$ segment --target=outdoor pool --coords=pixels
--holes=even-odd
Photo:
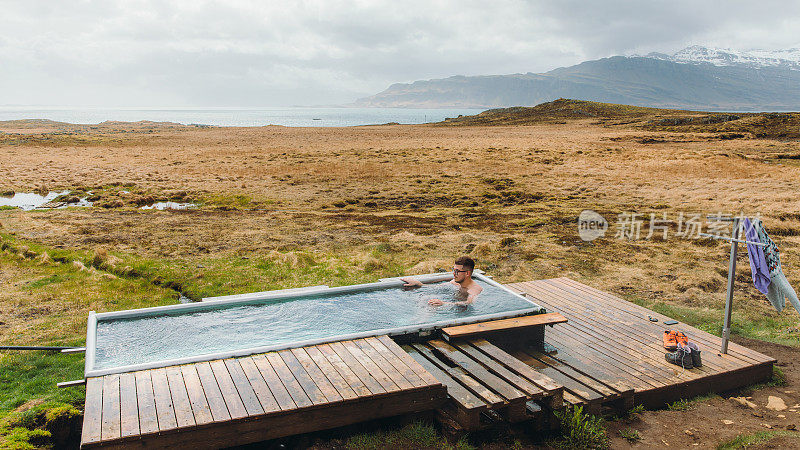
[[[396,278],[368,284],[330,288],[323,286],[285,292],[279,291],[228,297],[199,303],[95,314],[90,312],[87,340],[86,376],[91,376],[228,357],[374,335],[415,333],[445,326],[543,312],[540,307],[484,276],[477,273],[473,278],[485,289],[473,305],[432,307],[427,304],[429,299],[455,300],[449,274],[431,274],[416,277],[426,283],[421,289],[402,290],[403,282]]]

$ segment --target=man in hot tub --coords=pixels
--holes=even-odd
[[[454,302],[443,301],[437,298],[431,299],[427,302],[433,306],[451,305],[468,306],[474,302],[483,289],[471,277],[475,264],[473,260],[467,256],[462,256],[455,260],[453,271],[454,278],[449,282],[457,289],[453,296],[459,300]],[[401,280],[405,282],[404,288],[418,288],[423,286],[423,283],[412,277],[402,277]]]

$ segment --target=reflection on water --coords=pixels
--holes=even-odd
[[[17,192],[10,196],[0,196],[0,206],[8,206],[20,208],[24,210],[31,210],[42,207],[61,208],[65,208],[69,206],[91,207],[93,203],[84,198],[77,197],[62,201],[61,199],[52,205],[47,205],[60,197],[68,195],[71,191],[54,191],[43,195],[34,192],[26,193]]]
[[[147,209],[168,210],[166,209],[175,210],[181,210],[192,209],[197,208],[197,205],[192,203],[163,202],[158,202],[148,206],[143,206],[139,209]]]

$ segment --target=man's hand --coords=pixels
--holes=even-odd
[[[430,299],[428,302],[429,305],[434,306],[441,306],[445,304],[446,303],[437,298],[433,298],[435,299]]]
[[[416,279],[412,277],[403,277],[399,279],[406,283],[402,286],[408,289],[422,287],[423,283]]]

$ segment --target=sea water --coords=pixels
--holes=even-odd
[[[535,308],[534,304],[497,286],[475,280],[484,289],[475,302],[468,306],[447,305],[438,307],[430,306],[427,302],[433,298],[454,302],[455,287],[448,282],[426,284],[421,288],[407,291],[399,288],[354,292],[335,295],[310,294],[286,300],[225,307],[182,314],[126,319],[100,320],[97,325],[95,370],[265,346],[278,345],[307,340],[333,337],[347,334],[449,321],[477,316]]]
[[[188,125],[193,124],[219,126],[254,126],[277,125],[301,127],[331,127],[367,125],[391,123],[412,124],[439,122],[446,118],[480,113],[483,109],[431,109],[397,108],[299,107],[247,108],[87,108],[61,107],[24,107],[0,106],[0,120],[45,119],[76,124],[96,124],[106,121],[120,121],[135,122],[139,121],[172,122]]]

